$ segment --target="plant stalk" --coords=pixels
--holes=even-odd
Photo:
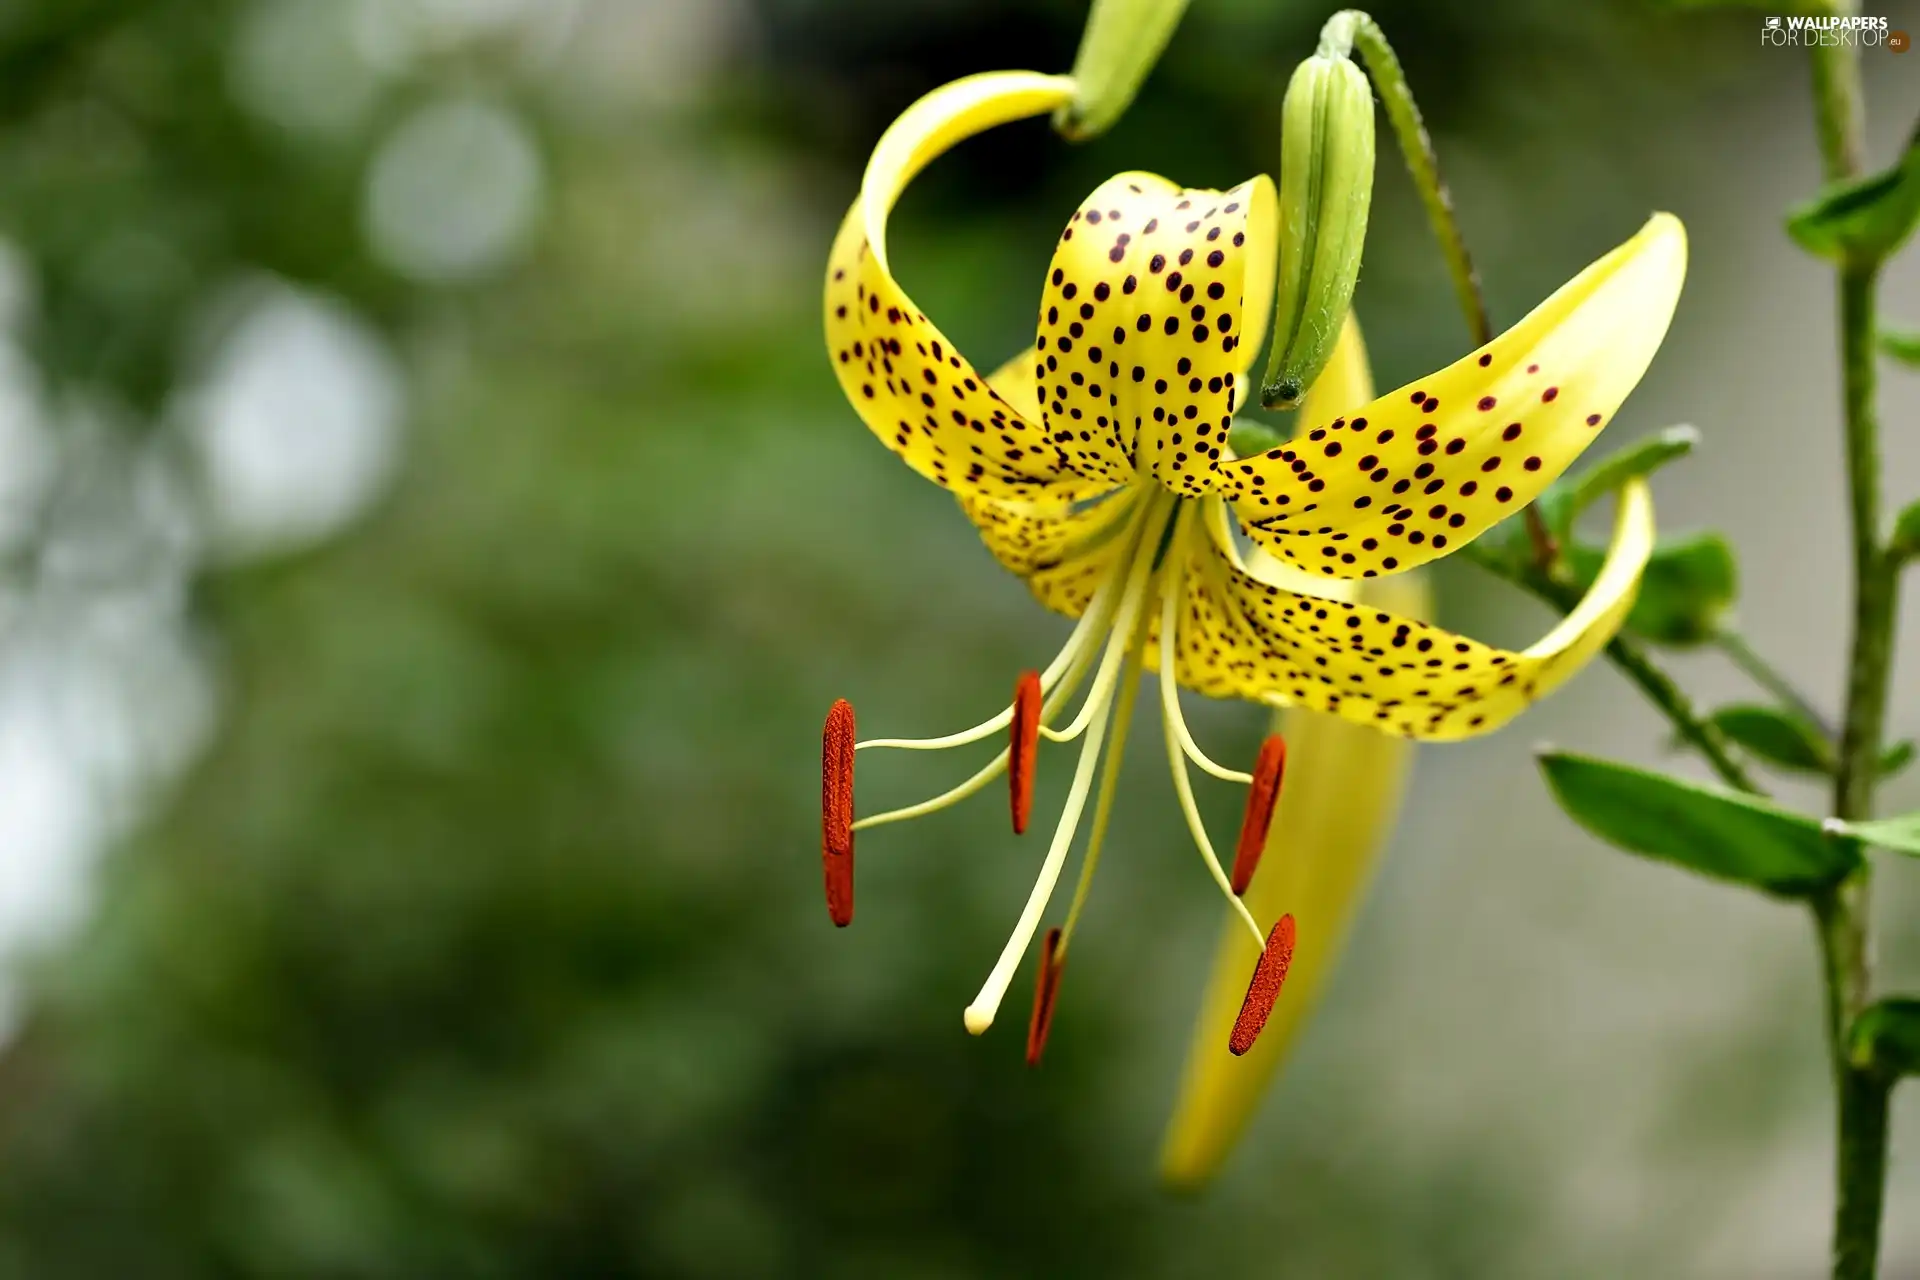
[[[1606,648],[1608,658],[1670,722],[1681,739],[1693,747],[1728,786],[1748,794],[1766,795],[1738,760],[1733,745],[1716,724],[1700,715],[1675,679],[1636,642],[1625,635],[1616,635]],[[1483,550],[1480,543],[1472,543],[1462,553],[1487,570],[1543,600],[1564,615],[1578,606],[1581,592],[1575,585],[1552,576],[1535,565],[1522,566],[1505,557]]]
[[[1342,10],[1323,27],[1323,46],[1330,39],[1336,46],[1352,45],[1366,66],[1445,259],[1454,290],[1474,346],[1484,346],[1493,339],[1492,323],[1479,277],[1459,227],[1449,191],[1439,171],[1437,154],[1400,62],[1378,24],[1362,10]],[[1529,504],[1522,516],[1538,568],[1551,571],[1560,549],[1537,509]]]
[[[1877,262],[1851,261],[1839,268],[1838,313],[1844,406],[1844,449],[1851,525],[1854,601],[1848,677],[1831,808],[1836,816],[1851,821],[1872,816],[1893,643],[1896,571],[1881,534],[1879,441],[1875,410]],[[1866,866],[1813,904],[1827,990],[1827,1026],[1836,1094],[1836,1199],[1831,1260],[1833,1280],[1871,1280],[1876,1274],[1885,1179],[1888,1082],[1866,1064],[1854,1064],[1848,1051],[1848,1030],[1870,998],[1870,867]],[[1817,131],[1828,181],[1855,177],[1864,165],[1864,112],[1857,51],[1850,46],[1816,46],[1811,52]],[[1836,12],[1851,12],[1851,4],[1836,4]]]

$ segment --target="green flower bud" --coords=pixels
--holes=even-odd
[[[1349,308],[1360,265],[1371,198],[1375,154],[1373,100],[1365,73],[1348,57],[1344,40],[1329,39],[1295,71],[1284,101],[1280,185],[1280,246],[1273,343],[1263,387],[1263,401],[1268,408],[1296,408],[1331,354]]]
[[[1071,140],[1083,141],[1103,133],[1123,114],[1164,49],[1184,13],[1189,0],[1094,0],[1072,73],[1077,88],[1073,100],[1055,114],[1054,127]]]

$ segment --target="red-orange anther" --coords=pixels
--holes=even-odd
[[[1042,699],[1039,675],[1031,670],[1022,674],[1017,682],[1011,723],[1009,767],[1012,824],[1015,834],[1025,833],[1031,811]]]
[[[1231,1033],[1228,1049],[1236,1056],[1244,1055],[1253,1045],[1266,1024],[1282,988],[1291,961],[1295,943],[1295,921],[1289,913],[1280,917],[1269,934],[1266,946],[1257,964],[1246,996]]]
[[[822,793],[822,867],[829,915],[835,925],[844,928],[853,918],[854,839],[853,834],[855,742],[855,715],[849,702],[841,698],[832,705],[825,722],[822,741],[823,786]]]
[[[1030,1067],[1039,1065],[1043,1054],[1053,1015],[1058,988],[1065,959],[1056,960],[1056,954],[1062,931],[1059,927],[1053,927],[1045,934],[1036,976],[1035,994],[1027,1038],[1026,1061]]]
[[[1231,876],[1231,887],[1234,895],[1244,894],[1255,874],[1264,849],[1279,796],[1284,773],[1286,753],[1284,739],[1278,734],[1266,737],[1259,751],[1248,793]]]

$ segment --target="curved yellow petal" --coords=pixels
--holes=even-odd
[[[883,271],[887,271],[886,220],[901,191],[928,163],[962,140],[999,125],[1049,112],[1072,99],[1076,86],[1071,78],[1028,72],[990,72],[968,76],[939,87],[912,104],[888,128],[872,152],[863,176],[860,203],[864,232]]]
[[[1043,426],[1008,404],[923,314],[889,273],[884,237],[886,217],[902,188],[926,163],[959,140],[997,124],[1049,111],[1071,97],[1072,81],[1028,73],[995,73],[967,78],[934,91],[908,109],[885,133],[871,158],[862,191],[840,228],[829,258],[824,311],[828,349],[843,392],[872,431],[923,476],[958,492],[1027,499],[1068,500],[1087,487],[1065,467]]]
[[[1212,489],[1214,465],[1224,452],[1234,407],[1246,399],[1246,375],[1271,305],[1278,213],[1272,181],[1263,174],[1226,192],[1184,189],[1156,175],[1128,172],[1103,183],[1072,216],[1056,248],[1041,301],[1037,351],[1043,421],[1071,469],[1118,485],[1145,468],[1175,493],[1196,497]]]
[[[1585,269],[1508,332],[1448,368],[1332,418],[1266,454],[1221,465],[1219,490],[1234,501],[1250,536],[1274,553],[1323,578],[1369,577],[1404,570],[1454,550],[1533,499],[1590,444],[1644,374],[1663,338],[1681,290],[1687,257],[1685,230],[1673,216],[1660,213],[1629,241]]]
[[[1261,1037],[1243,1058],[1228,1053],[1228,1038],[1260,950],[1234,915],[1223,929],[1162,1153],[1162,1176],[1175,1186],[1192,1188],[1211,1178],[1230,1152],[1315,1006],[1337,959],[1397,814],[1412,753],[1411,744],[1308,709],[1283,712],[1281,726],[1288,744],[1287,775],[1259,871],[1243,900],[1262,924],[1291,911],[1299,926],[1286,988]],[[1417,618],[1428,615],[1428,592],[1418,574],[1366,584],[1363,602]]]
[[[1190,552],[1189,576],[1206,578],[1205,595],[1190,595],[1191,645],[1183,623],[1180,678],[1204,692],[1314,708],[1388,732],[1423,740],[1456,740],[1492,732],[1559,685],[1605,647],[1629,613],[1654,540],[1653,502],[1644,481],[1635,480],[1620,491],[1613,538],[1602,572],[1576,609],[1537,644],[1515,654],[1374,607],[1300,592],[1287,582],[1263,579],[1241,565],[1216,528],[1212,545]]]

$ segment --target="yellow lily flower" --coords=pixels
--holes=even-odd
[[[977,726],[938,738],[855,740],[852,707],[837,702],[823,734],[823,870],[834,923],[851,921],[854,831],[932,813],[1011,773],[1015,826],[1023,826],[1038,739],[1081,743],[1069,793],[1027,904],[964,1020],[975,1035],[990,1027],[1020,961],[1033,942],[1092,798],[1091,830],[1067,920],[1046,940],[1028,1051],[1037,1059],[1066,955],[1099,855],[1141,672],[1160,671],[1160,707],[1176,793],[1206,868],[1261,951],[1230,1042],[1244,1053],[1272,1010],[1297,937],[1291,914],[1264,930],[1241,897],[1272,818],[1283,751],[1265,747],[1258,775],[1218,765],[1191,738],[1176,688],[1309,709],[1402,737],[1446,741],[1492,731],[1559,684],[1605,646],[1628,612],[1653,541],[1652,506],[1643,485],[1622,490],[1609,557],[1587,598],[1539,644],[1509,653],[1356,600],[1361,582],[1409,569],[1457,548],[1533,499],[1588,446],[1641,377],[1662,340],[1684,277],[1685,233],[1665,214],[1570,281],[1513,328],[1449,367],[1329,420],[1312,419],[1289,445],[1237,459],[1227,437],[1260,350],[1272,297],[1278,229],[1273,181],[1261,174],[1225,192],[1182,188],[1154,174],[1125,173],[1100,186],[1068,221],[1043,284],[1034,349],[983,377],[910,299],[889,270],[886,217],[911,177],[950,146],[993,125],[1058,109],[1074,91],[1071,79],[1010,71],[956,80],[915,103],[882,136],[830,254],[824,302],[828,350],[847,398],[874,433],[919,473],[952,491],[993,554],[1047,606],[1079,621],[1045,669],[1021,678],[1012,703]],[[853,759],[860,749],[951,749],[1002,734],[1008,744],[969,780],[921,804],[854,820]],[[1188,765],[1250,789],[1234,879],[1222,868],[1194,800]],[[1076,713],[1060,724],[1082,684],[1090,686]]]
[[[1299,936],[1287,981],[1288,1001],[1277,1009],[1261,1039],[1242,1057],[1225,1049],[1244,996],[1245,975],[1261,953],[1232,918],[1221,934],[1161,1158],[1162,1177],[1176,1188],[1195,1188],[1211,1178],[1230,1152],[1310,1014],[1338,956],[1401,802],[1413,747],[1409,742],[1303,706],[1281,712],[1293,762],[1289,786],[1279,803],[1267,841],[1269,869],[1242,897],[1257,919],[1291,912],[1315,924]],[[1307,421],[1323,420],[1373,399],[1371,376],[1351,315],[1347,330],[1302,407]],[[1363,583],[1360,603],[1409,617],[1425,618],[1432,602],[1418,572]]]

